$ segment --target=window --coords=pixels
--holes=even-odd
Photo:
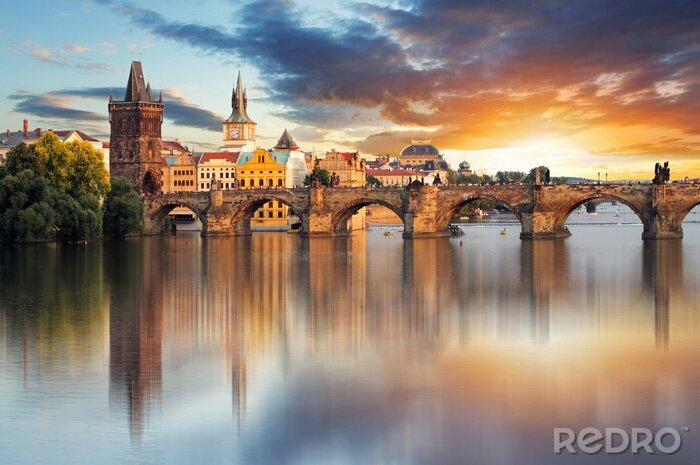
[[[243,178],[240,182],[240,186],[243,187],[245,187],[245,181]]]
[[[271,211],[268,212],[268,217],[271,218],[273,218],[273,212]]]
[[[283,183],[281,177],[279,180],[278,178],[278,184],[276,184],[280,187],[282,187]]]
[[[263,218],[264,212],[262,211],[259,212],[259,217],[262,218]]]
[[[269,209],[270,208],[273,208],[274,205],[272,201],[271,200],[268,204]]]
[[[278,201],[278,207],[281,208],[282,208],[283,205],[281,201]]]
[[[264,180],[262,179],[259,180],[259,185],[260,187],[264,187]]]
[[[268,180],[268,185],[269,187],[273,187],[273,180],[271,179]]]
[[[278,213],[278,218],[282,218],[283,217],[283,213],[284,212],[280,211]]]

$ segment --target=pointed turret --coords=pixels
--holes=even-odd
[[[292,136],[286,128],[279,139],[275,147],[276,150],[297,150],[298,146],[296,142]]]
[[[132,64],[124,100],[126,102],[149,102],[151,101],[148,88],[146,85],[143,73],[141,62],[137,61],[133,61]]]
[[[240,71],[239,71],[236,85],[232,93],[232,112],[226,122],[245,122],[254,123],[247,113],[247,93],[243,88]]]
[[[152,92],[150,82],[148,82],[146,90],[147,97],[148,101],[152,101]]]
[[[160,103],[164,103],[163,102],[162,90],[160,91],[159,92],[159,98],[158,102]]]

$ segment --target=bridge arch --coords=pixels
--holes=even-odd
[[[239,233],[251,233],[250,225],[255,213],[270,202],[278,202],[288,208],[291,213],[298,217],[301,224],[300,232],[308,230],[308,218],[303,209],[285,196],[274,193],[269,193],[261,193],[243,201],[231,205],[233,209],[233,213],[231,217],[231,225],[233,229]]]
[[[518,221],[522,223],[522,218],[520,210],[509,202],[497,196],[479,193],[475,193],[461,197],[457,200],[449,203],[448,206],[438,211],[436,223],[439,230],[447,228],[453,215],[460,210],[466,205],[471,202],[482,199],[492,200],[499,204],[504,206],[515,215]]]
[[[395,213],[405,227],[405,222],[404,213],[401,205],[396,205],[386,200],[375,198],[370,198],[362,197],[354,200],[338,208],[333,214],[331,220],[331,229],[334,234],[348,233],[347,224],[353,215],[363,208],[372,205],[380,205],[385,207]]]
[[[165,200],[147,203],[145,205],[144,217],[148,232],[163,232],[166,218],[173,209],[180,207],[186,208],[192,211],[202,224],[203,229],[206,224],[206,216],[202,210],[196,205],[188,201],[174,200]]]
[[[604,199],[610,201],[616,201],[625,205],[631,209],[636,215],[646,230],[648,228],[650,220],[644,212],[643,207],[635,204],[635,202],[628,199],[623,196],[605,192],[591,192],[578,196],[564,204],[556,210],[555,219],[555,230],[564,229],[567,220],[571,214],[581,205],[592,200]]]

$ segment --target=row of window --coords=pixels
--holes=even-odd
[[[246,171],[242,170],[240,172],[241,176],[243,174],[245,174],[245,172]],[[253,170],[248,174],[255,174],[255,171]],[[273,171],[271,170],[267,172],[269,173],[267,174],[273,174]],[[278,173],[276,174],[282,174],[282,171],[280,170],[276,172]],[[263,174],[263,170],[261,170],[260,169],[259,174]]]
[[[211,173],[207,172],[207,173],[202,172],[201,174],[201,178],[213,178],[213,172]],[[224,178],[232,178],[234,177],[233,173],[226,172],[221,174],[225,175],[222,177]]]
[[[175,186],[192,186],[194,185],[194,181],[190,180],[175,180],[174,183]]]
[[[261,187],[265,187],[265,183],[263,179],[258,180],[258,186]],[[274,187],[274,182],[272,179],[268,179],[267,186],[270,187]],[[255,181],[256,180],[250,180],[248,184],[248,187],[254,187],[256,186]],[[278,178],[277,183],[277,187],[283,187],[283,180]],[[240,181],[240,186],[242,187],[246,187],[246,179],[245,181],[244,179]]]
[[[258,217],[260,218],[264,218],[264,213],[263,211],[259,211],[258,213]],[[283,212],[279,211],[277,214],[278,219],[279,218],[283,218]],[[272,211],[268,212],[268,218],[273,218],[274,216]]]
[[[177,176],[192,175],[194,174],[194,170],[175,170],[174,174]]]

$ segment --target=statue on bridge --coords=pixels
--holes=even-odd
[[[442,181],[439,173],[438,172],[435,178],[434,177],[433,185],[442,185]]]
[[[220,182],[216,177],[216,172],[215,172],[213,173],[212,174],[212,178],[210,186],[210,190],[212,191],[216,191],[220,190]]]
[[[655,165],[655,175],[653,181],[654,184],[663,184],[670,181],[670,170],[669,163],[667,160],[662,166],[658,161]]]

